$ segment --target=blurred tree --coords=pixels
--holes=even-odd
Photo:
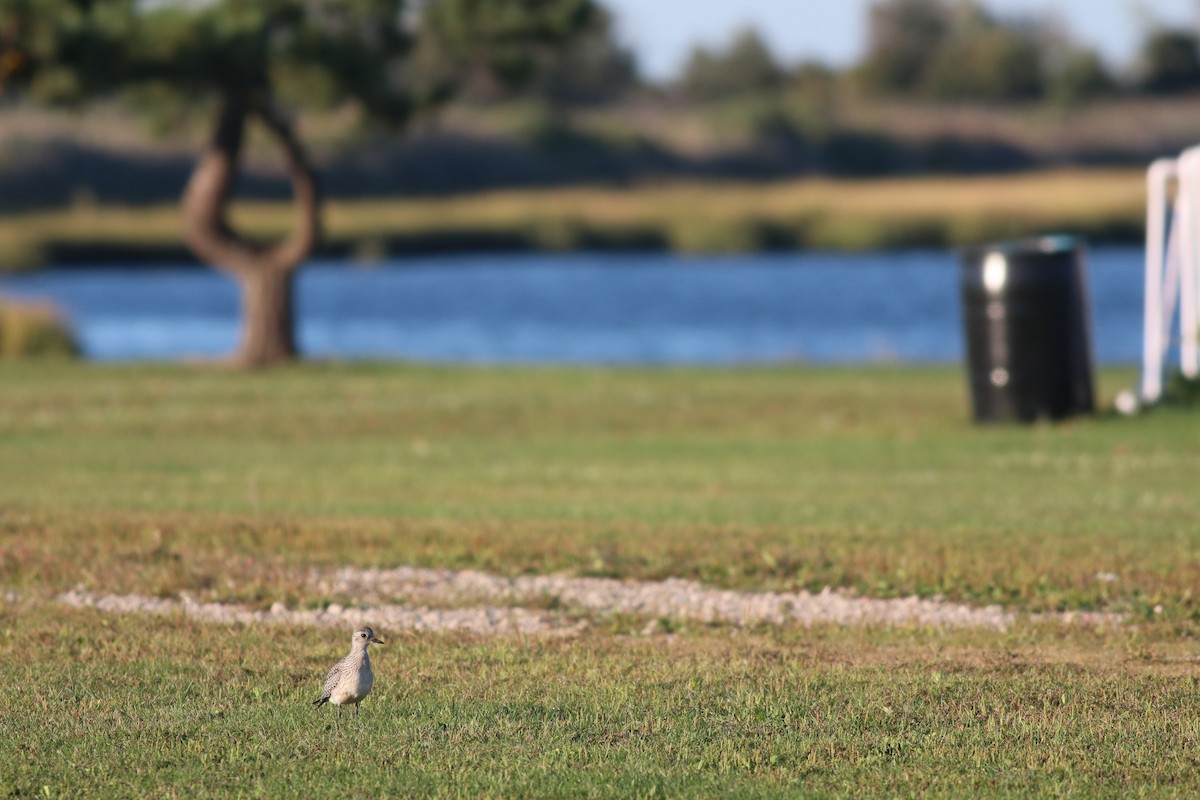
[[[1012,24],[1001,24],[977,7],[965,5],[953,32],[932,55],[926,67],[920,87],[921,92],[932,99],[947,101],[1007,102],[1032,99],[1040,96],[1044,90],[1042,56],[1035,30]]]
[[[218,111],[213,135],[183,194],[185,240],[200,259],[232,275],[241,289],[243,326],[237,361],[258,366],[295,356],[292,290],[294,272],[316,246],[320,225],[320,204],[314,172],[289,117],[280,110],[280,101],[309,107],[354,102],[368,119],[399,127],[422,110],[448,98],[470,75],[488,73],[506,85],[530,80],[547,53],[586,27],[594,11],[590,0],[214,0],[205,2],[126,0],[0,0],[0,88],[24,92],[37,103],[76,103],[130,88],[184,97],[192,104],[216,98]],[[247,118],[257,118],[281,146],[293,186],[297,220],[290,237],[266,246],[237,235],[227,219]],[[417,54],[435,50],[441,55],[437,70],[416,71]]]
[[[723,58],[725,68],[728,73],[730,82],[746,91],[765,90],[776,88],[780,83],[782,72],[769,48],[755,29],[747,28],[737,34]]]
[[[1072,106],[1114,96],[1119,90],[1118,84],[1099,55],[1092,49],[1076,49],[1067,54],[1063,62],[1051,76],[1047,88],[1048,95],[1057,105]]]
[[[586,26],[565,45],[548,54],[538,77],[532,84],[531,90],[555,104],[588,104],[613,100],[631,91],[639,82],[637,63],[632,53],[616,42],[612,16],[605,9],[598,9]]]
[[[868,50],[858,69],[858,79],[865,89],[879,94],[922,97],[946,101],[976,100],[986,102],[1005,102],[1040,97],[1045,91],[1046,62],[1042,30],[1038,24],[1001,20],[988,13],[980,3],[970,0],[879,0],[870,10]]]
[[[815,62],[804,62],[793,67],[785,77],[786,94],[785,106],[799,129],[805,133],[819,137],[827,134],[831,128],[837,124],[836,104],[841,84],[841,75],[826,65]]]
[[[691,97],[702,100],[714,100],[740,95],[772,90],[780,86],[784,74],[766,44],[754,29],[748,28],[737,33],[725,52],[713,52],[703,48],[694,49],[685,68],[682,81],[684,91]]]
[[[1193,90],[1200,88],[1200,41],[1194,33],[1184,30],[1160,29],[1151,32],[1142,45],[1139,86],[1144,91],[1156,94],[1170,94]]]
[[[882,0],[873,4],[869,12],[867,50],[859,69],[859,77],[867,90],[882,94],[913,94],[925,81],[926,70],[931,58],[941,50],[950,36],[954,25],[954,12],[943,0]]]
[[[681,78],[681,85],[684,92],[691,97],[699,99],[710,99],[714,96],[720,96],[725,89],[720,67],[720,58],[718,54],[702,46],[693,46]]]

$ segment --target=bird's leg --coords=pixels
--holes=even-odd
[[[340,720],[342,713],[343,708],[342,705],[338,705],[338,719]]]
[[[355,716],[357,719],[359,712],[359,705],[357,702],[355,705]]]

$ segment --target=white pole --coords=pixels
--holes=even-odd
[[[1200,346],[1197,308],[1200,286],[1200,255],[1198,251],[1197,223],[1196,216],[1200,209],[1200,149],[1194,148],[1184,151],[1179,164],[1179,182],[1176,223],[1179,234],[1180,260],[1180,297],[1181,371],[1188,379],[1195,378],[1200,370]]]
[[[1166,264],[1162,284],[1163,289],[1162,312],[1163,319],[1162,332],[1163,351],[1164,357],[1169,344],[1172,324],[1178,300],[1182,257],[1180,243],[1180,236],[1177,224],[1171,223],[1168,230],[1166,258]]]
[[[1170,321],[1170,312],[1164,308],[1163,276],[1164,262],[1167,257],[1167,214],[1171,181],[1178,176],[1175,159],[1159,159],[1152,164],[1147,173],[1147,197],[1144,315],[1143,368],[1141,394],[1142,402],[1155,403],[1162,395],[1163,360],[1165,351],[1165,332]]]

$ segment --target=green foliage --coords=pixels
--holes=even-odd
[[[136,2],[132,0],[54,0],[23,9],[21,0],[0,0],[6,30],[13,32],[5,48],[28,57],[29,66],[9,79],[27,88],[35,98],[55,102],[74,102],[122,89],[149,84],[163,86],[184,95],[205,91],[269,92],[277,82],[286,86],[298,76],[320,75],[316,100],[355,99],[372,115],[402,120],[411,108],[411,98],[385,79],[392,63],[407,53],[411,37],[403,25],[404,0],[327,0],[307,3],[290,0],[250,3],[234,0],[189,4]]]
[[[805,123],[810,126],[817,125],[827,126],[829,122],[828,118],[837,99],[841,77],[835,70],[820,63],[806,62],[794,67],[785,78],[789,102],[795,105],[792,113],[799,113],[806,117]]]
[[[33,98],[48,102],[75,102],[118,90],[149,85],[163,87],[192,100],[199,92],[278,93],[298,104],[327,106],[346,101],[357,102],[371,118],[402,124],[417,108],[450,95],[462,72],[444,71],[423,82],[405,70],[419,38],[428,36],[456,66],[478,66],[494,71],[504,83],[528,80],[538,62],[529,53],[561,45],[587,23],[593,10],[589,0],[530,0],[490,3],[479,0],[437,0],[418,6],[404,0],[216,0],[204,3],[151,3],[123,0],[0,0],[0,77],[6,86],[27,90]]]
[[[973,0],[956,3],[945,0],[883,0],[872,7],[868,49],[859,73],[867,88],[877,93],[916,96],[942,101],[1007,102],[1037,98],[1043,94],[1046,68],[1042,44],[1037,27],[995,19]]]
[[[1077,49],[1069,53],[1064,63],[1052,78],[1048,88],[1049,98],[1059,106],[1072,106],[1111,97],[1117,94],[1119,87],[1101,58],[1095,51],[1087,49]]]
[[[91,94],[105,91],[121,80],[127,65],[126,47],[137,38],[137,0],[0,0],[0,87],[27,87],[37,100],[60,103],[75,102]]]
[[[703,100],[714,100],[775,89],[780,85],[783,73],[766,44],[754,29],[744,29],[735,36],[726,50],[715,52],[699,47],[693,51],[683,76],[683,90],[691,97]]]
[[[595,10],[589,0],[433,0],[424,12],[422,20],[425,31],[462,73],[469,74],[483,70],[497,77],[502,84],[512,85],[527,82],[534,76],[541,59],[547,51],[573,36],[587,25]]]
[[[1043,92],[1039,47],[1033,37],[983,19],[977,25],[963,28],[940,48],[928,64],[921,89],[928,96],[939,101],[960,101],[1003,102],[1034,99]]]
[[[952,23],[945,0],[884,0],[874,4],[870,10],[867,52],[860,66],[861,76],[867,87],[882,94],[912,94],[923,85],[929,59],[941,49],[950,36]]]
[[[1187,377],[1180,372],[1176,371],[1169,375],[1161,403],[1160,405],[1185,407],[1194,409],[1200,406],[1200,379]]]
[[[611,14],[599,8],[580,33],[549,53],[532,87],[534,92],[552,102],[564,104],[593,103],[614,99],[630,91],[638,82],[637,66],[632,53],[617,43]]]
[[[1200,39],[1191,31],[1165,29],[1152,32],[1143,44],[1140,86],[1146,92],[1157,94],[1170,94],[1193,90],[1200,88]]]

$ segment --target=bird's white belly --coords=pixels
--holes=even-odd
[[[336,705],[355,704],[359,702],[370,692],[373,685],[373,674],[369,664],[363,664],[360,668],[347,675],[333,690],[330,694],[330,702]]]

